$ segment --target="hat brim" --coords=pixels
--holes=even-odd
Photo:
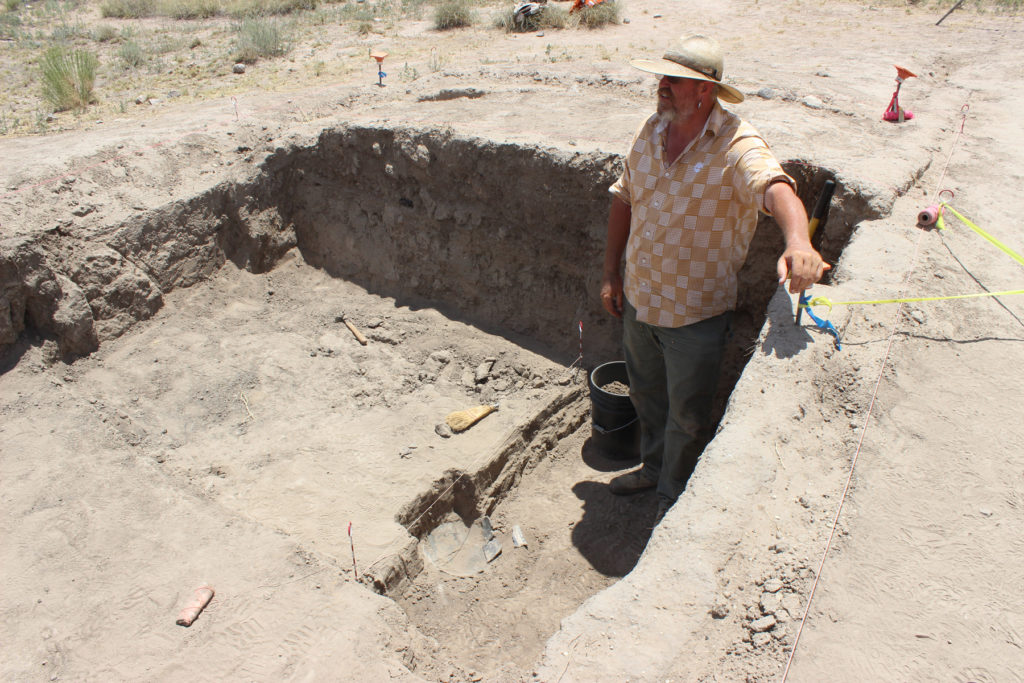
[[[655,60],[641,59],[630,60],[630,65],[640,70],[654,74],[705,81],[718,85],[718,98],[728,103],[741,103],[744,99],[744,95],[734,87],[713,79],[695,70],[666,59]]]

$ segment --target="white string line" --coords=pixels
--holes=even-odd
[[[960,111],[961,119],[959,129],[955,136],[948,155],[937,183],[932,198],[932,204],[936,203],[938,197],[942,190],[942,182],[948,169],[949,164],[958,142],[963,133],[966,120],[970,108],[969,104],[966,100]],[[970,99],[970,92],[967,99]]]
[[[900,302],[897,308],[887,345],[872,394],[856,449],[851,462],[847,479],[833,521],[827,542],[814,579],[793,645],[782,676],[783,683],[788,679],[789,672],[797,650],[798,644],[808,618],[811,606],[825,562],[833,542],[838,524],[852,481],[853,474],[861,452],[868,425],[875,403],[886,365],[887,365],[897,330],[904,303]],[[916,266],[924,231],[920,231],[901,294],[901,299]],[[961,124],[953,143],[954,148],[962,132],[969,108],[966,103],[961,110]],[[936,189],[937,195],[953,152],[952,148]]]

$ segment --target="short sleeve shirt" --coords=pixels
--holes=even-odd
[[[664,139],[667,127],[655,113],[638,130],[627,155],[623,174],[610,188],[611,193],[631,206],[631,225],[627,243],[624,294],[637,311],[637,320],[662,327],[678,327],[695,323],[733,309],[737,301],[737,274],[744,262],[755,230],[759,210],[765,210],[765,193],[772,182],[783,181],[796,187],[754,128],[716,103],[705,129],[675,161],[668,163],[664,157]]]

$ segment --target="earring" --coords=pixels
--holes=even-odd
[[[702,101],[698,101],[697,108],[699,110],[701,109],[702,105]]]

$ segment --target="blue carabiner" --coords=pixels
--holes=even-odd
[[[808,315],[817,326],[818,328],[834,337],[834,343],[836,350],[841,350],[841,346],[840,335],[834,326],[831,321],[825,320],[815,315],[812,310],[809,304],[810,298],[807,294],[801,293],[799,300],[799,305],[805,309]]]

